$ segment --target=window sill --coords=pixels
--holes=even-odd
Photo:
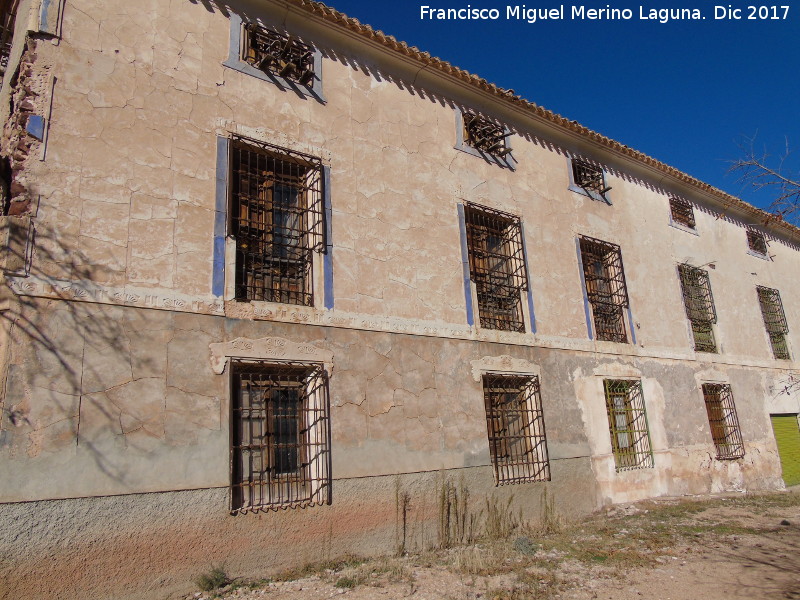
[[[699,237],[700,235],[695,228],[691,228],[676,222],[670,219],[669,226],[679,230]]]
[[[756,258],[770,262],[773,260],[767,254],[763,254],[756,252],[752,250],[747,250],[747,254]]]

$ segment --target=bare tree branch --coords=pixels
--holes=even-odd
[[[765,149],[760,153],[755,150],[755,136],[744,140],[739,146],[742,151],[742,157],[732,162],[728,172],[736,173],[738,183],[756,190],[769,190],[773,192],[774,199],[770,205],[769,210],[782,219],[795,225],[800,225],[800,173],[796,173],[786,166],[791,155],[788,139],[786,141],[784,154],[778,157],[771,156]]]

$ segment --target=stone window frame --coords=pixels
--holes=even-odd
[[[574,168],[574,161],[579,161],[596,168],[602,172],[604,185],[607,185],[606,169],[600,164],[594,161],[578,156],[571,156],[566,158],[568,175],[569,181],[568,186],[568,190],[588,197],[594,200],[604,202],[609,205],[613,205],[612,200],[608,193],[611,188],[608,186],[606,192],[602,194],[593,190],[582,187],[575,181]]]
[[[531,482],[550,481],[551,476],[545,424],[542,405],[539,375],[529,373],[488,371],[482,373],[481,378],[487,424],[487,437],[496,486]],[[517,396],[504,402],[504,407],[497,404],[498,396],[510,395]],[[515,452],[511,446],[515,443],[524,447],[522,452]],[[511,431],[515,426],[516,432]]]
[[[300,361],[230,357],[229,364],[231,398],[230,427],[230,513],[234,514],[331,504],[332,494],[329,370],[325,363]],[[294,410],[279,410],[275,392],[295,392],[284,399],[290,407],[293,399],[296,404]],[[294,433],[296,443],[282,443],[276,441],[281,434],[285,437]]]
[[[456,142],[453,149],[484,159],[486,162],[515,171],[518,163],[514,156],[513,148],[511,143],[512,131],[507,127],[505,127],[506,134],[505,143],[510,152],[503,157],[484,152],[469,145],[465,139],[465,128],[462,109],[454,106],[456,137]],[[480,113],[472,111],[481,117]]]
[[[323,92],[323,64],[321,51],[312,44],[308,44],[314,51],[314,77],[312,85],[302,85],[297,82],[282,77],[276,74],[268,73],[258,69],[243,60],[244,27],[250,23],[235,13],[231,12],[230,17],[230,30],[229,53],[227,58],[222,65],[256,78],[273,83],[282,90],[287,91],[291,90],[300,96],[312,98],[325,105],[326,101]],[[259,20],[258,24],[263,27],[279,29],[274,25]]]

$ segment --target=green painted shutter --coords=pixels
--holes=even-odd
[[[800,484],[800,429],[797,415],[772,415],[771,419],[780,457],[784,481],[787,487]]]

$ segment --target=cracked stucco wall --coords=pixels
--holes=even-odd
[[[613,207],[568,190],[567,154],[581,149],[559,147],[527,130],[512,139],[519,164],[514,173],[453,149],[456,89],[421,90],[397,77],[390,66],[359,58],[358,50],[322,46],[325,105],[221,65],[228,53],[229,18],[213,4],[180,0],[139,4],[77,0],[64,6],[63,38],[58,45],[42,44],[36,60],[57,74],[47,161],[30,167],[37,193],[46,199],[39,214],[34,274],[63,281],[89,281],[113,295],[211,301],[212,246],[215,203],[216,136],[240,132],[320,156],[332,170],[334,311],[302,310],[297,320],[333,319],[396,331],[419,323],[447,336],[448,327],[482,339],[614,351],[614,347],[588,341],[574,237],[588,235],[621,244],[638,344],[619,351],[694,359],[675,269],[677,263],[716,264],[711,276],[720,317],[717,332],[726,362],[773,364],[754,291],[756,284],[781,289],[792,332],[800,331],[800,309],[795,271],[800,265],[798,249],[780,240],[771,241],[772,262],[747,255],[743,223],[695,198],[699,236],[669,226],[668,191],[609,166],[607,175]],[[518,214],[524,220],[538,332],[536,336],[470,332],[466,324],[456,203],[469,200]],[[231,6],[251,17],[284,18],[273,7],[234,2]],[[278,319],[266,306],[254,311],[256,318]],[[241,307],[230,305],[222,310],[237,315]]]
[[[647,481],[648,495],[662,495],[688,485],[695,490],[712,489],[704,465],[713,449],[701,394],[684,382],[699,375],[693,366],[675,361],[632,359],[625,362],[587,353],[301,325],[253,322],[202,315],[39,299],[23,308],[13,335],[3,430],[0,502],[228,486],[229,476],[229,376],[213,372],[210,347],[221,340],[283,338],[333,354],[330,384],[334,480],[405,473],[490,466],[481,380],[473,377],[473,362],[507,356],[539,369],[550,459],[555,463],[573,459],[593,464],[598,479],[616,482],[596,503],[627,499],[624,476],[614,474],[601,379],[635,371],[643,379],[657,466],[635,476]],[[731,483],[723,471],[714,486],[755,489],[780,486],[777,458],[763,402],[766,385],[775,384],[761,370],[733,367],[717,375],[731,382],[748,454],[741,467],[746,474],[741,483]],[[688,451],[679,470],[673,469],[671,460]]]
[[[699,374],[691,365],[655,360],[621,361],[586,353],[291,324],[281,324],[41,299],[25,309],[27,332],[16,330],[8,389],[9,417],[2,422],[0,536],[11,560],[0,566],[0,580],[20,598],[56,598],[67,589],[87,598],[120,597],[150,598],[155,590],[189,591],[199,562],[223,562],[236,576],[254,576],[343,554],[357,547],[365,554],[395,552],[398,537],[397,496],[408,492],[411,504],[406,544],[419,549],[436,543],[437,495],[442,477],[466,486],[476,506],[486,498],[509,499],[533,522],[542,514],[542,494],[546,489],[564,519],[604,504],[655,495],[767,489],[781,486],[777,457],[761,399],[766,381],[761,370],[736,367],[724,372],[734,387],[747,454],[745,460],[722,464],[710,459],[713,449],[701,399],[683,381]],[[209,346],[219,340],[268,338],[290,339],[332,353],[331,399],[333,505],[232,517],[228,514],[228,375],[214,373]],[[473,375],[474,364],[498,364],[505,356],[540,373],[553,481],[495,488],[489,458],[481,384]],[[635,372],[641,373],[656,455],[656,468],[615,475],[602,394],[602,378]],[[141,574],[158,572],[157,584]],[[59,590],[52,589],[53,573],[58,574]],[[667,399],[686,395],[681,405]]]
[[[30,194],[41,195],[32,276],[21,281],[7,321],[13,321],[0,439],[0,535],[16,560],[0,570],[0,580],[35,597],[58,596],[41,588],[41,556],[56,556],[66,586],[102,598],[104,585],[127,585],[131,597],[143,597],[159,583],[142,582],[141,573],[163,564],[163,587],[186,588],[198,560],[224,562],[242,576],[344,553],[356,545],[374,553],[396,550],[395,478],[411,489],[419,521],[418,546],[438,516],[428,504],[439,471],[466,478],[474,497],[514,495],[527,514],[538,515],[540,489],[551,490],[562,515],[587,512],[601,504],[658,495],[780,487],[780,473],[767,410],[798,411],[798,394],[782,394],[792,366],[772,362],[754,291],[755,284],[781,289],[792,335],[800,331],[797,249],[776,239],[770,245],[773,262],[747,256],[742,224],[701,203],[696,206],[699,237],[668,226],[667,191],[610,169],[613,207],[568,191],[566,151],[530,133],[513,138],[517,172],[503,170],[454,149],[453,89],[421,90],[347,48],[327,49],[323,67],[325,106],[222,66],[228,51],[229,20],[218,7],[189,0],[67,1],[60,43],[36,43],[31,75],[56,75],[46,160],[24,162]],[[210,303],[217,137],[236,131],[320,156],[332,169],[335,310],[222,305],[214,316],[199,313],[192,301]],[[331,381],[334,505],[317,509],[232,517],[226,512],[229,468],[229,380],[210,369],[209,345],[264,336],[309,343],[334,355]],[[537,335],[470,331],[465,322],[456,203],[474,201],[517,214],[524,219],[538,330]],[[471,367],[505,356],[539,368],[553,482],[493,489],[482,394]],[[588,341],[574,239],[580,233],[621,244],[638,346]],[[601,377],[633,370],[643,379],[656,453],[656,469],[614,473]],[[697,358],[691,348],[674,264],[686,261],[699,265],[715,261],[712,277],[723,354]],[[723,464],[711,458],[713,447],[696,378],[710,369],[731,381],[748,454],[743,461]],[[139,526],[135,533],[118,527],[121,514]],[[98,299],[85,290],[86,282],[110,292]],[[256,3],[230,3],[252,15]],[[291,552],[279,553],[288,538],[297,542]]]

